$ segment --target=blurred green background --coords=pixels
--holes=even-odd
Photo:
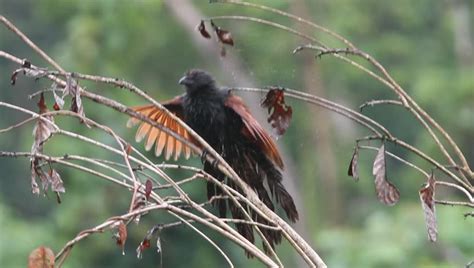
[[[275,21],[305,31],[334,46],[343,47],[321,33],[264,11],[230,5],[210,4],[205,1],[143,1],[0,0],[0,13],[8,18],[67,70],[127,79],[160,101],[183,92],[176,82],[187,69],[197,67],[210,70],[224,86],[256,86],[279,85],[298,89],[329,98],[355,109],[367,100],[397,98],[387,88],[354,68],[329,56],[315,60],[312,53],[290,54],[296,46],[307,42],[281,31],[250,22],[216,21],[218,25],[232,32],[236,44],[223,59],[215,40],[205,40],[191,27],[198,24],[200,17],[220,15],[247,15]],[[428,241],[418,194],[424,179],[418,172],[392,160],[388,160],[388,176],[401,192],[401,201],[395,207],[385,207],[376,200],[371,172],[374,151],[363,151],[360,158],[361,180],[356,184],[346,174],[355,140],[370,133],[345,118],[299,101],[289,100],[294,110],[292,125],[278,143],[284,152],[289,172],[286,180],[293,194],[299,196],[298,205],[302,219],[295,228],[313,245],[330,267],[462,267],[474,259],[474,222],[472,218],[464,219],[465,208],[437,206],[439,241],[433,244]],[[473,1],[398,0],[331,1],[327,0],[271,1],[256,1],[315,21],[345,36],[359,47],[379,60],[393,76],[456,140],[472,165],[474,128],[474,54],[473,50],[474,6]],[[67,187],[61,205],[57,204],[54,195],[37,197],[31,194],[28,159],[3,159],[0,163],[0,267],[25,267],[29,252],[40,245],[47,245],[56,252],[80,231],[128,210],[130,194],[123,189],[77,171],[57,166]],[[139,225],[130,225],[125,257],[111,238],[112,232],[94,235],[78,244],[66,262],[66,267],[159,267],[159,256],[153,248],[145,252],[142,261],[136,258],[135,249],[153,224],[174,221],[171,217],[161,212],[144,216]],[[225,267],[225,261],[207,242],[186,227],[167,229],[162,235],[163,267]],[[393,133],[444,163],[446,162],[432,140],[412,116],[399,107],[377,106],[363,111],[388,127]],[[15,87],[10,86],[10,75],[18,66],[0,58],[0,101],[35,109],[36,100],[28,100],[28,94],[49,86],[47,82],[20,77]],[[45,147],[45,152],[55,155],[79,154],[95,157],[110,157],[106,152],[60,136],[53,138]],[[134,130],[124,128],[127,117],[84,100],[86,114],[96,121],[106,123],[132,142]],[[2,25],[0,31],[0,50],[28,59],[35,65],[49,66]],[[32,143],[31,125],[0,135],[0,151],[29,151]],[[203,228],[223,247],[238,267],[260,267],[259,262],[245,259],[242,250],[219,235]],[[114,98],[128,105],[136,105],[144,102],[125,91],[98,84],[81,82],[86,88]],[[114,145],[114,141],[99,131],[87,129],[74,120],[61,118],[56,120],[60,126]],[[27,116],[0,107],[0,129],[18,122]],[[288,267],[305,266],[284,243],[276,249]],[[387,149],[418,164],[427,171],[432,166],[399,148],[389,145]],[[186,188],[197,200],[205,200],[204,184],[197,183]],[[460,200],[464,197],[453,191],[441,191],[437,197]],[[182,178],[190,174],[170,171],[174,178]],[[262,110],[251,104],[263,123]],[[249,99],[257,101],[263,96],[254,93]],[[187,162],[200,167],[199,159]],[[52,97],[48,95],[47,102],[51,109]]]

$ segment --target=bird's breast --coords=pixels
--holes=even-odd
[[[211,145],[214,147],[220,143],[223,137],[226,119],[225,109],[222,101],[202,99],[197,98],[197,99],[186,100],[184,107],[185,122]]]

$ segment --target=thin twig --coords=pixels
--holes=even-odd
[[[375,105],[387,104],[394,105],[403,106],[403,103],[399,101],[393,100],[372,100],[367,102],[366,102],[359,106],[360,111],[362,111],[365,107],[369,106],[372,107]]]

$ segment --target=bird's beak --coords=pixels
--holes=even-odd
[[[183,76],[183,77],[179,79],[178,83],[182,85],[185,85],[187,80],[186,81],[187,77],[185,76]]]

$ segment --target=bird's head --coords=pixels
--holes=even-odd
[[[179,84],[183,85],[185,86],[188,93],[193,93],[198,91],[211,90],[215,89],[215,81],[212,76],[208,73],[202,70],[197,69],[193,69],[187,72],[186,72],[184,76],[179,80]]]

